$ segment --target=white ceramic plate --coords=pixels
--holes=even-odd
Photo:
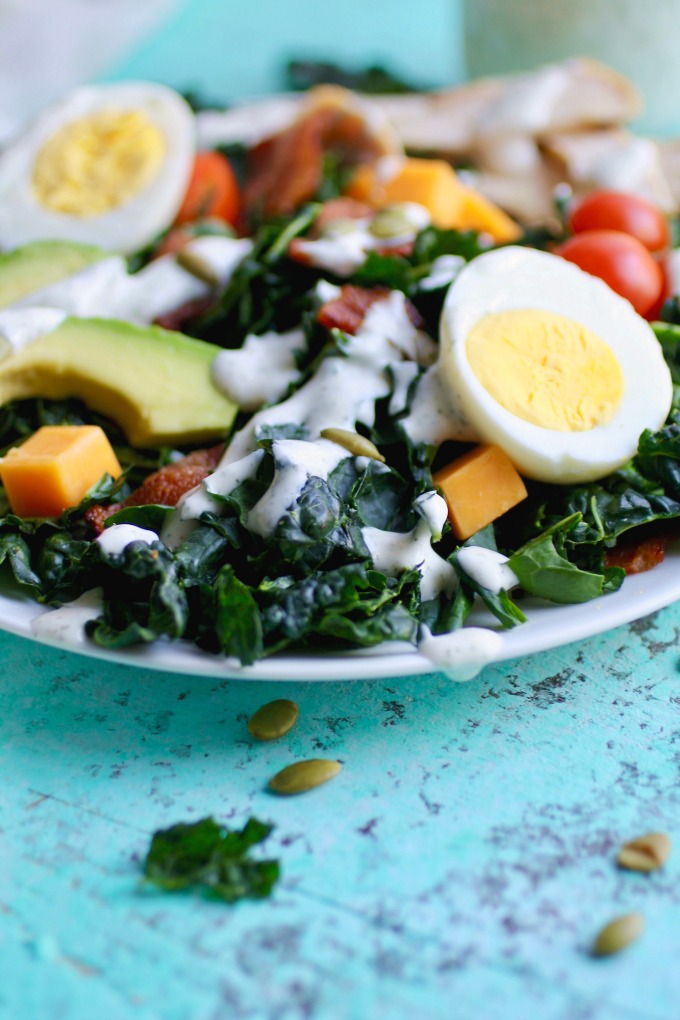
[[[253,666],[242,668],[233,660],[209,655],[184,642],[159,641],[155,645],[115,651],[100,648],[91,642],[67,643],[39,641],[93,658],[163,671],[249,680],[318,681],[377,679],[437,672],[431,662],[405,644],[387,644],[380,649],[331,655],[281,655],[267,659]],[[522,601],[522,607],[528,618],[526,623],[503,633],[503,644],[496,661],[504,661],[562,646],[603,632],[651,613],[680,599],[680,545],[676,545],[659,566],[648,572],[627,578],[620,591],[589,603],[573,606],[557,606],[532,600]],[[0,585],[0,629],[37,642],[31,627],[32,620],[47,610],[30,600],[6,581]],[[473,623],[494,626],[495,621],[484,612],[475,610]]]

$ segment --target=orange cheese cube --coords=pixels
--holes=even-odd
[[[500,447],[493,445],[480,445],[440,470],[433,476],[435,484],[441,491],[447,504],[454,533],[459,540],[465,540],[496,519],[527,497],[527,491],[523,481],[513,464]]]
[[[473,189],[462,184],[450,164],[443,160],[406,157],[399,159],[388,157],[382,163],[361,166],[348,184],[345,192],[351,197],[378,209],[390,204],[404,202],[415,202],[427,208],[436,227],[448,229],[484,231],[500,244],[519,239],[522,232],[518,225],[498,207]]]
[[[67,508],[78,504],[90,488],[108,473],[116,479],[123,471],[108,440],[100,426],[43,426],[19,447],[11,449],[0,463],[0,476],[13,512],[23,517],[47,517],[58,516]]]

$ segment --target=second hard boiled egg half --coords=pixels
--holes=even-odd
[[[440,373],[451,398],[483,441],[501,446],[524,476],[547,482],[571,484],[599,479],[622,465],[635,454],[641,431],[662,427],[672,401],[672,378],[650,325],[604,283],[555,255],[519,247],[506,247],[478,256],[462,271],[448,293],[441,319]]]
[[[155,83],[131,82],[78,89],[63,101],[44,112],[0,157],[0,248],[9,249],[34,240],[63,239],[95,244],[108,250],[129,253],[142,248],[171,223],[184,197],[195,156],[195,129],[193,113],[182,97],[171,89]]]

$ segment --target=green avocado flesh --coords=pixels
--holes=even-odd
[[[4,308],[29,295],[80,271],[108,256],[106,252],[96,247],[67,241],[39,241],[25,245],[5,254],[0,255],[0,308]]]
[[[236,406],[216,389],[211,380],[211,364],[220,347],[154,326],[140,327],[116,320],[68,318],[55,330],[0,361],[0,404],[32,397],[58,399],[75,397],[117,422],[133,446],[148,446],[219,439],[229,432],[237,410]]]

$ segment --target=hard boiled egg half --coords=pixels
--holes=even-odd
[[[137,82],[79,88],[59,104],[45,111],[0,157],[0,247],[6,249],[39,239],[65,239],[94,244],[111,251],[127,253],[140,249],[171,224],[185,194],[195,155],[195,129],[193,112],[179,94],[161,84]]]
[[[549,253],[512,246],[484,253],[467,265],[449,290],[442,314],[439,371],[453,404],[461,410],[482,441],[501,446],[524,476],[552,483],[576,483],[599,479],[622,465],[635,454],[642,430],[661,428],[668,414],[672,397],[671,377],[659,344],[648,323],[602,281],[586,273],[573,264]]]

